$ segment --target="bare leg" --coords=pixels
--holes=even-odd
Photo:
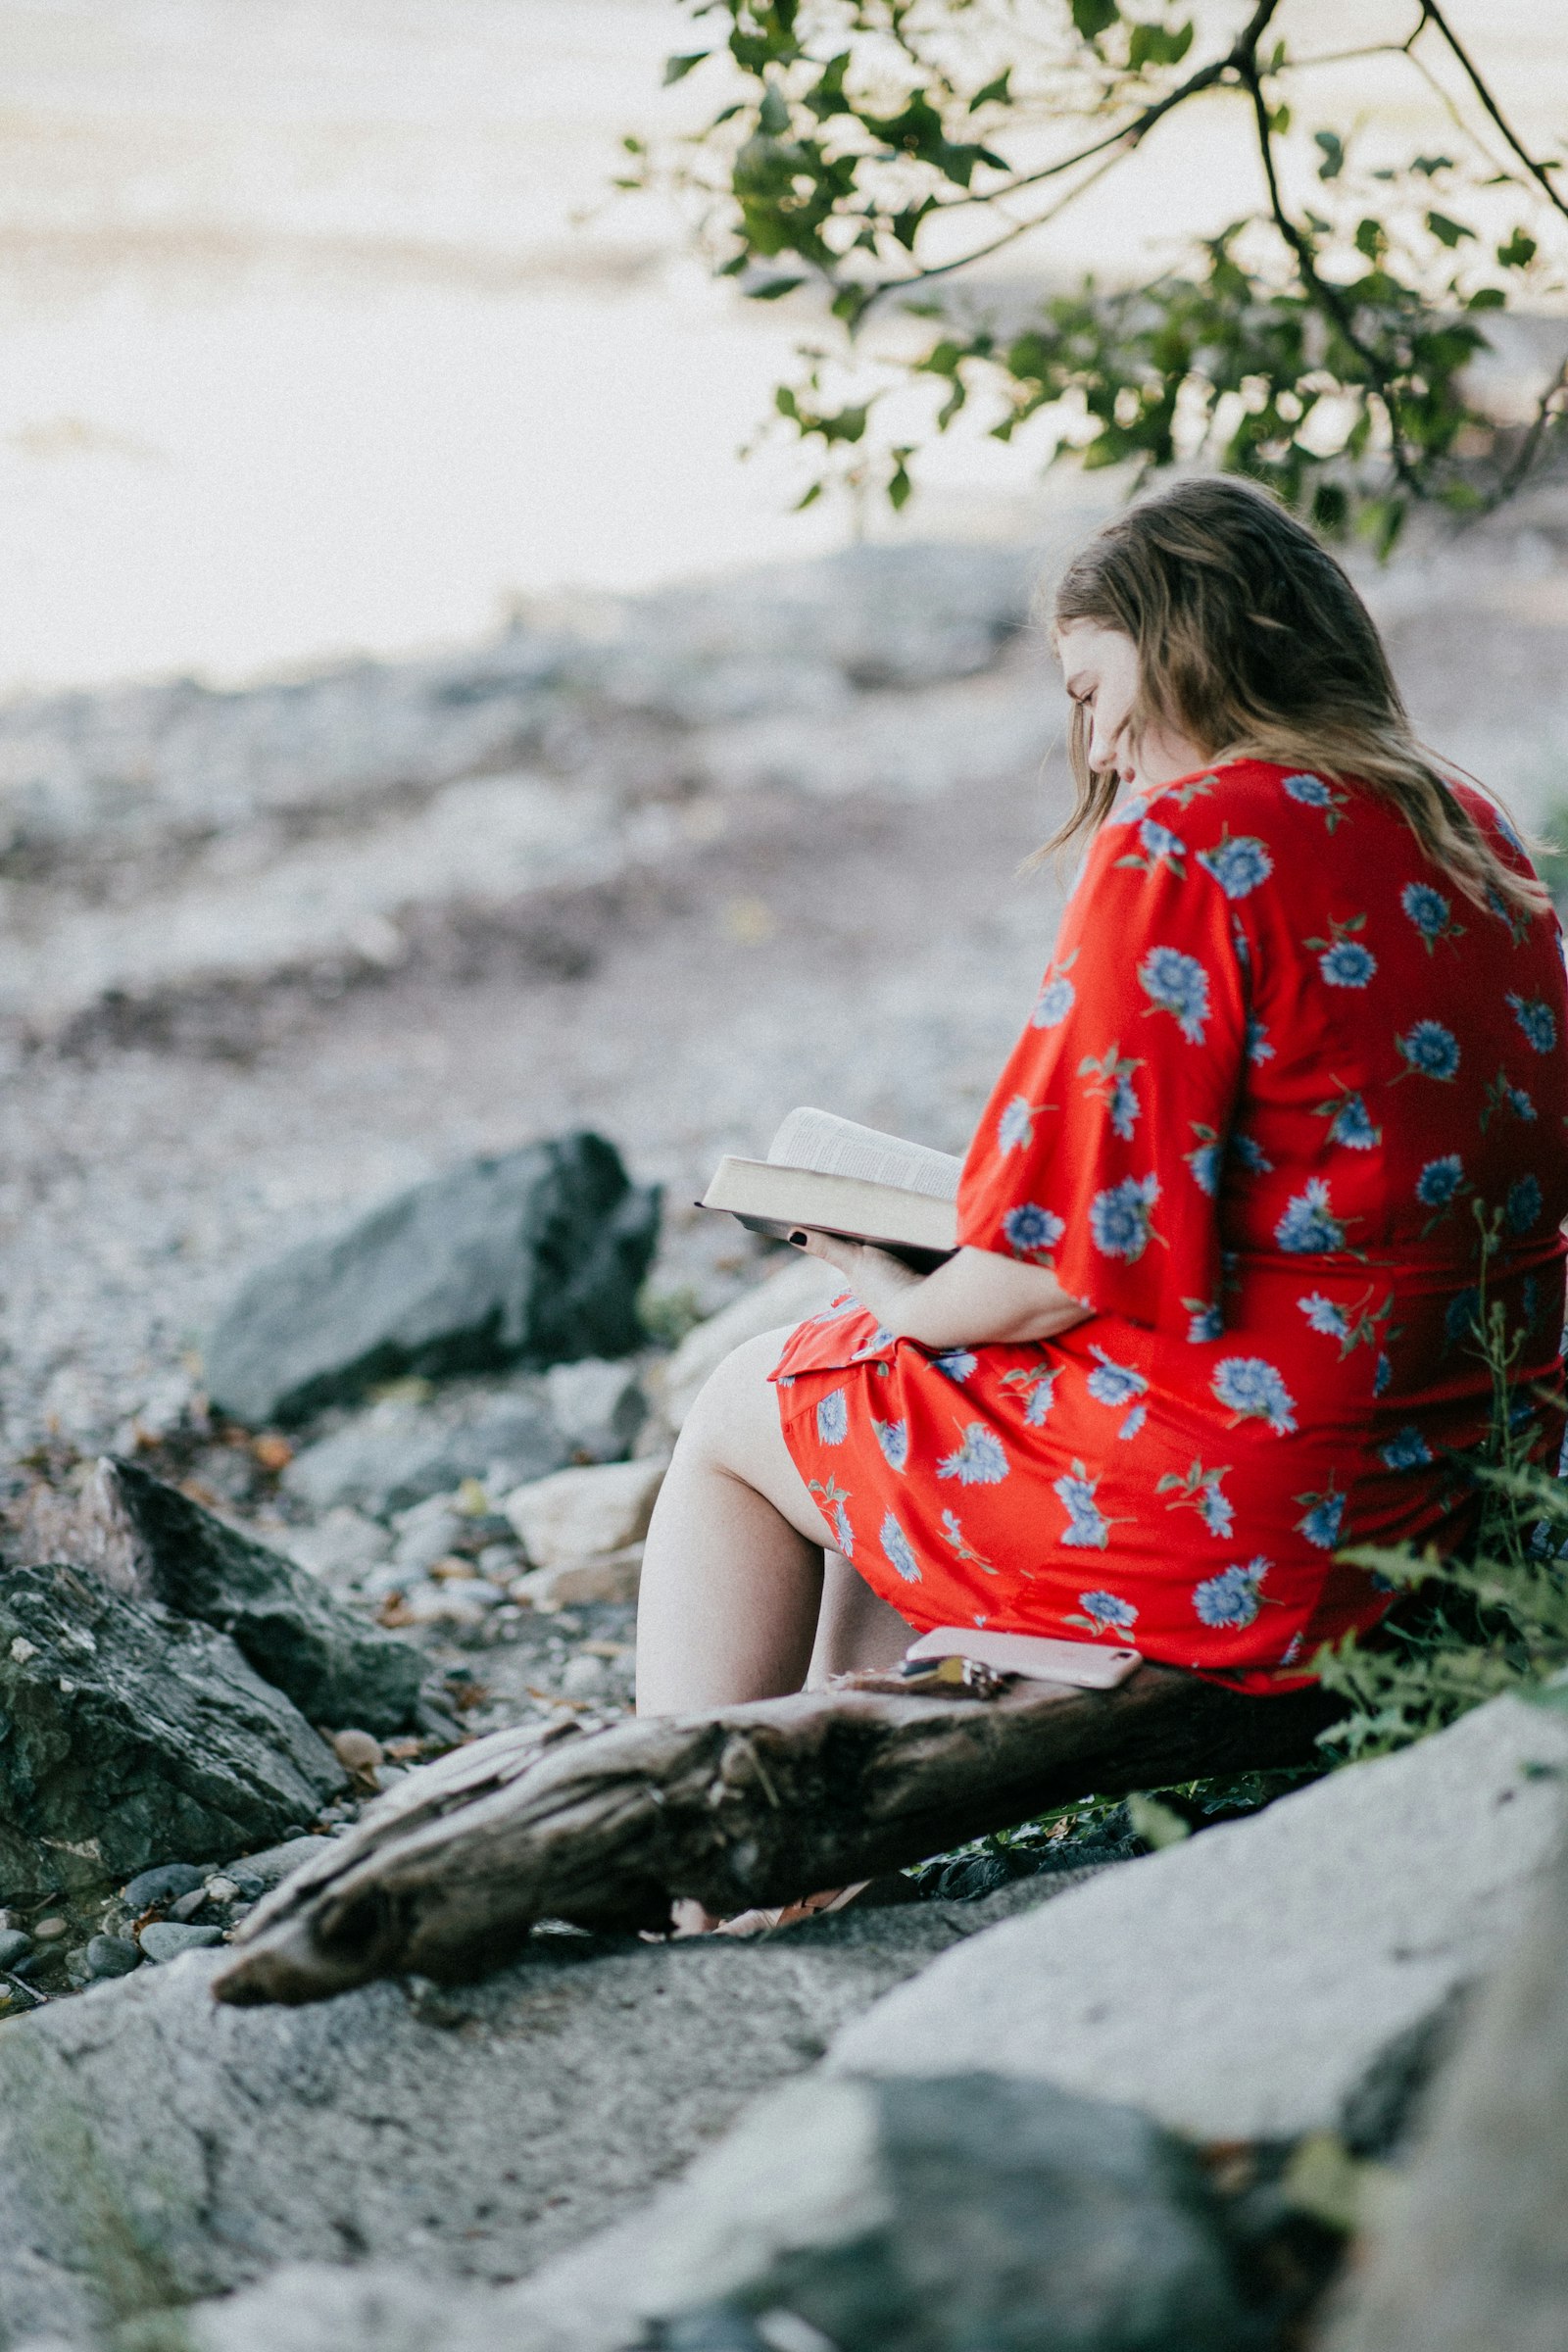
[[[823,1595],[815,1642],[806,1687],[822,1688],[831,1676],[858,1668],[890,1667],[902,1660],[914,1629],[859,1576],[841,1554],[831,1551],[826,1556]]]
[[[818,1672],[835,1671],[882,1615],[894,1618],[841,1561],[830,1579],[831,1603],[819,1645],[824,1594],[823,1555],[833,1539],[783,1442],[775,1392],[768,1378],[787,1335],[782,1329],[737,1348],[712,1375],[688,1416],[654,1515],[644,1559],[638,1617],[638,1710],[645,1714],[678,1713],[799,1690],[814,1662]]]

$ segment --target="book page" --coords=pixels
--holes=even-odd
[[[854,1178],[951,1202],[956,1200],[962,1163],[956,1156],[906,1141],[812,1107],[802,1106],[789,1113],[774,1136],[767,1154],[769,1162]]]

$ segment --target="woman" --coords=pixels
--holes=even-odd
[[[1302,1682],[1318,1645],[1377,1622],[1388,1589],[1336,1557],[1346,1545],[1462,1540],[1475,1500],[1450,1457],[1482,1437],[1492,1401],[1477,1314],[1502,1302],[1520,1390],[1561,1377],[1568,1012],[1558,925],[1514,833],[1481,793],[1446,779],[1416,745],[1373,622],[1343,570],[1283,509],[1234,480],[1189,481],[1129,511],[1095,539],[1065,575],[1054,622],[1069,695],[1077,806],[1056,841],[1095,836],[1040,995],[979,1126],[962,1173],[958,1254],[925,1279],[876,1249],[807,1237],[850,1286],[832,1311],[737,1350],[714,1376],[684,1429],[648,1543],[639,1636],[639,1705],[652,1712],[691,1709],[789,1691],[815,1666],[888,1662],[917,1630],[956,1622],[1110,1644],[1262,1694]],[[823,1553],[847,1560],[823,1604]]]

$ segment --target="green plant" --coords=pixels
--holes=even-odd
[[[1505,428],[1477,402],[1466,371],[1487,343],[1485,320],[1523,297],[1539,309],[1561,294],[1568,214],[1555,161],[1531,153],[1437,0],[1389,0],[1398,30],[1333,55],[1296,48],[1280,29],[1284,0],[1259,0],[1229,38],[1175,0],[686,0],[710,41],[668,60],[666,81],[701,73],[714,83],[715,111],[687,142],[655,155],[633,138],[626,186],[668,185],[691,202],[698,245],[753,301],[775,302],[807,289],[824,298],[834,326],[775,392],[776,424],[815,456],[803,506],[834,482],[904,505],[914,487],[919,450],[967,412],[1003,443],[1023,434],[1047,464],[1074,452],[1086,466],[1207,462],[1267,481],[1328,530],[1353,519],[1385,551],[1418,501],[1468,513],[1509,496],[1557,438],[1568,400],[1568,360],[1544,371],[1531,418]],[[1230,98],[1234,132],[1254,154],[1259,202],[1148,286],[1109,287],[1095,281],[1019,300],[982,268],[1016,247],[1038,284],[1051,281],[1050,227],[1184,108]],[[1305,173],[1292,120],[1309,121],[1316,69],[1351,59],[1394,58],[1442,101],[1454,148],[1378,166],[1349,126],[1313,128]]]
[[[1487,1698],[1509,1690],[1562,1704],[1568,1690],[1553,1683],[1568,1665],[1568,1486],[1542,1466],[1539,1456],[1551,1429],[1544,1414],[1562,1415],[1562,1400],[1542,1391],[1522,1397],[1515,1375],[1526,1333],[1508,1333],[1502,1301],[1486,1298],[1487,1276],[1497,1246],[1498,1222],[1477,1206],[1482,1270],[1474,1329],[1476,1348],[1492,1376],[1493,1401],[1487,1437],[1461,1466],[1480,1490],[1480,1513],[1473,1544],[1464,1557],[1377,1546],[1352,1547],[1340,1556],[1420,1595],[1417,1605],[1381,1629],[1370,1645],[1349,1635],[1313,1661],[1325,1687],[1348,1700],[1348,1715],[1321,1737],[1324,1748],[1344,1762],[1385,1753],[1437,1731]]]

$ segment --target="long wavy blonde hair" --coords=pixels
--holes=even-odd
[[[1471,901],[1538,913],[1549,903],[1541,883],[1500,859],[1446,776],[1416,738],[1374,621],[1344,569],[1271,494],[1230,477],[1187,479],[1134,505],[1097,534],[1071,563],[1055,594],[1053,626],[1083,619],[1122,631],[1138,648],[1139,689],[1130,723],[1135,744],[1141,730],[1162,722],[1198,745],[1213,764],[1249,758],[1299,767],[1383,794],[1398,808],[1424,852]],[[1102,823],[1115,800],[1117,775],[1089,766],[1089,714],[1075,705],[1068,737],[1076,806],[1042,854],[1060,849]]]

